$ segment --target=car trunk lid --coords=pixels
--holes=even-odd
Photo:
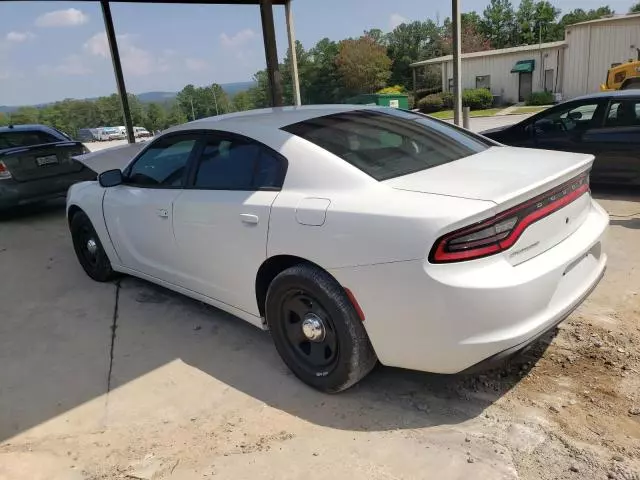
[[[519,264],[551,248],[576,231],[586,218],[591,204],[588,188],[582,180],[587,174],[593,162],[593,155],[554,152],[506,147],[494,147],[480,153],[443,165],[384,182],[396,189],[466,198],[494,202],[496,217],[503,219],[518,218],[515,228],[521,228],[516,239],[506,249],[505,255],[512,264]],[[469,227],[470,232],[474,232],[474,222],[463,222],[460,227]],[[526,216],[528,223],[522,228],[521,222]],[[505,222],[499,228],[507,228],[510,222]]]
[[[397,189],[472,199],[491,201],[503,208],[508,208],[573,178],[580,173],[590,169],[594,157],[590,155],[507,147],[492,147],[480,153],[449,163],[385,181],[387,185]]]
[[[61,142],[12,148],[0,150],[0,160],[16,181],[21,182],[34,180],[77,172],[83,169],[83,165],[72,158],[86,151],[82,143],[74,141]]]

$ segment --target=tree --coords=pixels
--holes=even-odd
[[[489,5],[484,9],[482,19],[480,23],[481,32],[490,42],[492,48],[505,48],[513,45],[514,27],[514,21],[515,15],[510,0],[491,0]]]
[[[480,33],[480,17],[474,12],[461,14],[461,34],[462,46],[461,44],[462,53],[467,53],[490,50],[491,46],[490,43],[483,34]],[[452,24],[450,18],[447,17],[444,22],[443,41],[443,54],[451,54],[453,49],[452,40]]]
[[[248,90],[248,95],[253,108],[264,108],[271,105],[270,101],[269,84],[267,72],[266,70],[262,70],[253,75],[253,80],[256,85]]]
[[[332,103],[338,103],[346,97],[336,63],[339,47],[337,43],[327,38],[322,38],[309,52],[309,60],[310,64],[305,74],[305,84],[307,85],[305,95],[305,103],[313,104]]]
[[[431,20],[423,22],[418,21],[399,25],[386,36],[387,54],[392,60],[392,68],[391,83],[400,84],[408,88],[412,88],[412,72],[410,64],[420,60],[441,56],[446,53],[447,48],[443,40],[442,29]]]
[[[536,13],[536,5],[534,0],[521,0],[520,4],[516,12],[516,26],[518,33],[516,43],[522,45],[527,45],[535,43],[537,40],[535,32],[537,20]]]
[[[545,42],[561,40],[563,36],[563,32],[560,33],[560,37],[558,38],[558,31],[555,27],[557,18],[560,14],[560,10],[556,8],[547,0],[536,2],[535,9],[535,15],[536,21],[534,31],[534,39],[536,38]]]
[[[145,126],[150,132],[154,132],[166,128],[167,124],[167,114],[164,108],[160,104],[156,103],[149,103],[146,108],[146,121]]]
[[[373,28],[375,29],[365,30],[363,36],[369,37],[376,43],[380,45],[386,46],[387,42],[387,36],[381,29]]]
[[[640,13],[640,2],[638,2],[630,8],[629,13]]]
[[[307,72],[311,65],[310,57],[308,53],[300,42],[296,40],[296,52],[298,71],[299,83],[300,81],[301,98],[304,98],[308,85],[308,77]],[[291,67],[291,52],[288,48],[283,64],[279,67],[282,74],[283,95],[284,105],[294,105],[293,84],[293,77]]]
[[[378,44],[371,38],[366,36],[355,40],[348,39],[340,42],[338,55],[336,59],[336,65],[345,86],[354,93],[371,93],[385,86],[391,75],[391,61],[387,55],[384,47]]]
[[[39,122],[39,112],[37,108],[29,106],[30,107],[21,107],[16,110],[10,114],[10,122],[15,125],[22,124],[33,124]]]
[[[253,108],[253,105],[251,101],[251,98],[248,91],[240,91],[234,96],[232,100],[233,110],[238,112],[243,111],[249,110]]]
[[[179,103],[175,102],[171,106],[167,116],[167,120],[166,125],[168,127],[182,124],[187,122],[188,120],[187,116],[182,109]]]
[[[10,120],[8,115],[2,112],[0,112],[0,126],[6,126],[10,124]]]
[[[575,9],[562,16],[558,24],[563,28],[576,23],[598,19],[607,16],[613,15],[614,13],[609,6],[604,6],[597,9],[592,9],[588,11],[581,9]]]

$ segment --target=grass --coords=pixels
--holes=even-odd
[[[524,107],[519,107],[515,109],[512,113],[513,114],[521,114],[536,113],[544,110],[549,107],[547,106],[522,106]]]
[[[470,112],[470,117],[488,116],[492,116],[503,109],[499,108],[492,108],[490,109],[478,110],[474,110]],[[446,110],[428,114],[434,117],[440,119],[449,119],[453,118],[453,110]]]

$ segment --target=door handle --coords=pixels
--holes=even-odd
[[[157,209],[157,215],[162,218],[167,218],[169,215],[169,213],[167,209]]]
[[[256,215],[250,214],[246,214],[242,213],[244,214],[240,214],[241,221],[244,223],[254,225],[259,223],[259,217]]]

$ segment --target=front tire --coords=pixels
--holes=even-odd
[[[309,264],[299,264],[285,270],[275,277],[268,289],[266,301],[266,320],[278,352],[291,371],[302,381],[319,390],[329,393],[335,393],[346,389],[358,382],[375,366],[377,359],[361,321],[343,288],[324,270]]]
[[[98,236],[88,216],[83,212],[77,212],[72,218],[70,224],[70,228],[75,252],[81,265],[89,277],[100,282],[106,282],[114,278],[115,274]]]

